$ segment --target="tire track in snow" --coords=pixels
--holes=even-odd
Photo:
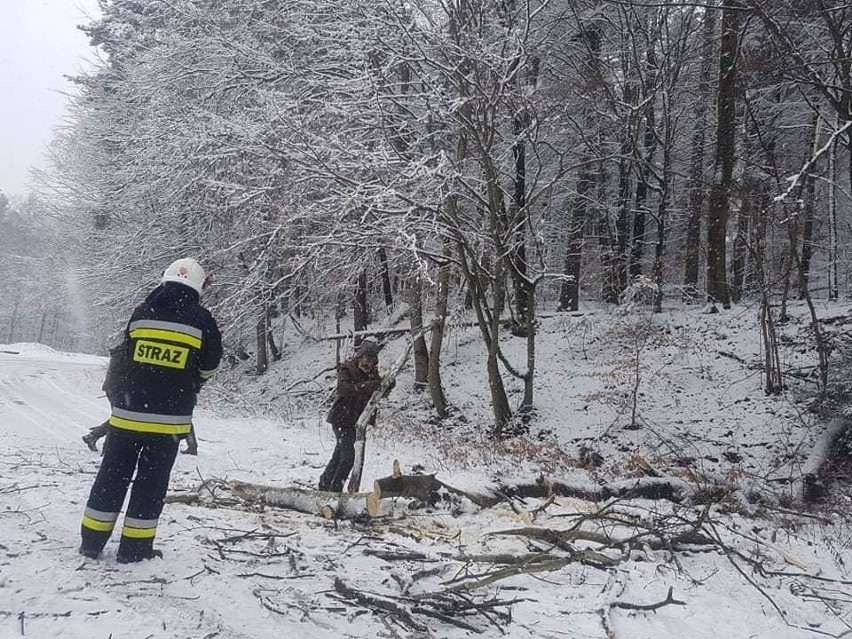
[[[81,395],[61,386],[51,377],[45,377],[44,381],[61,393],[74,398],[77,402],[78,406],[78,412],[84,412],[80,409],[79,404],[85,404],[103,410],[103,404],[96,399],[92,399],[85,395]],[[87,413],[87,416],[92,416],[95,420],[97,418],[95,413]]]
[[[32,395],[26,394],[22,394],[17,398],[13,398],[12,403],[15,407],[15,410],[20,412],[23,405],[27,410],[43,417],[45,421],[41,424],[44,430],[50,430],[56,435],[57,439],[68,441],[79,436],[79,429],[73,427],[67,420],[41,409],[33,399]],[[25,389],[33,388],[21,380],[15,380]],[[18,390],[14,384],[9,383],[8,386],[14,390]],[[53,424],[56,428],[49,429],[48,424]]]
[[[61,374],[64,367],[49,369],[34,369],[22,362],[25,366],[12,368],[0,367],[0,401],[19,417],[23,417],[29,422],[38,426],[40,430],[47,432],[60,441],[72,441],[78,438],[81,432],[104,419],[104,415],[95,415],[84,408],[79,407],[79,396],[67,391],[61,396],[51,390],[51,385],[57,386],[48,376],[57,373]],[[74,397],[75,403],[63,402],[62,397]]]
[[[74,393],[61,387],[55,380],[50,377],[45,377],[42,381],[63,395],[76,399],[75,404],[71,407],[73,411],[82,416],[88,421],[102,421],[107,415],[104,405],[100,402],[87,398],[86,396]],[[88,410],[89,406],[96,407],[99,409],[97,412]]]
[[[4,402],[0,409],[4,409],[8,406],[8,411],[0,411],[0,415],[3,412],[10,412],[15,414],[34,425],[41,430],[52,436],[52,437],[61,441],[65,441],[65,438],[59,437],[55,431],[45,426],[41,421],[34,418],[26,411],[20,408],[19,400],[8,396],[5,398],[9,401]],[[10,386],[6,380],[0,380],[0,391],[4,387]],[[21,434],[30,434],[25,432]]]

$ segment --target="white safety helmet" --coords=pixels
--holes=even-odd
[[[204,269],[199,265],[197,261],[191,258],[182,258],[173,262],[164,272],[161,281],[162,283],[169,282],[176,282],[188,286],[193,289],[201,295],[204,287],[205,277]]]

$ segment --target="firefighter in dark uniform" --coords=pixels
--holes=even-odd
[[[200,305],[200,297],[206,281],[204,270],[194,259],[182,258],[166,268],[161,282],[133,312],[126,331],[127,370],[111,397],[112,409],[102,462],[88,499],[81,526],[82,537],[81,554],[95,559],[105,546],[116,524],[131,479],[135,475],[116,557],[120,563],[135,562],[163,555],[153,544],[179,442],[189,435],[197,391],[218,369],[222,351],[220,333],[211,313]]]

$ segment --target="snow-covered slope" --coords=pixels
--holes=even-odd
[[[565,530],[597,506],[574,499],[558,499],[533,516],[542,501],[516,500],[485,510],[419,510],[397,519],[374,522],[331,522],[311,515],[218,502],[204,505],[166,504],[157,542],[166,557],[137,565],[117,564],[114,539],[101,560],[86,560],[77,554],[80,516],[99,461],[79,439],[109,414],[99,389],[106,363],[102,358],[60,353],[34,345],[0,346],[0,637],[220,638],[473,636],[473,632],[434,617],[419,617],[415,626],[335,592],[335,578],[362,592],[398,600],[404,596],[444,592],[458,577],[492,571],[493,565],[459,559],[460,555],[559,551],[546,542],[489,533],[526,526]],[[611,570],[569,562],[558,570],[513,576],[468,593],[472,601],[516,602],[464,619],[487,637],[713,638],[840,636],[848,628],[845,585],[799,577],[758,576],[745,558],[759,560],[766,568],[843,580],[849,530],[841,520],[830,525],[821,519],[753,520],[715,508],[710,515],[718,538],[741,554],[638,550]],[[593,441],[623,426],[624,399],[607,400],[630,352],[617,349],[610,329],[589,320],[585,326],[556,320],[544,325],[540,347],[542,424],[553,433],[516,451],[488,449],[483,435],[451,446],[437,428],[414,422],[423,411],[402,392],[388,408],[386,421],[368,443],[366,482],[387,474],[393,458],[427,463],[445,482],[471,488],[499,476],[510,481],[542,470],[539,453],[553,476],[573,476],[581,472],[541,448],[563,446],[570,454],[578,441]],[[642,360],[647,379],[640,398],[644,428],[602,444],[611,477],[629,475],[616,451],[662,459],[651,429],[665,429],[664,439],[691,443],[688,454],[699,459],[735,449],[772,434],[779,405],[760,398],[758,383],[741,363],[715,351],[733,349],[746,360],[755,355],[753,342],[734,330],[721,336],[723,319],[670,318],[661,335],[688,334]],[[197,414],[199,457],[180,456],[172,476],[172,493],[193,490],[205,479],[238,479],[276,485],[313,485],[334,444],[319,411],[294,411],[291,419],[249,417],[223,407],[222,392],[209,388]],[[488,418],[470,397],[482,393],[480,366],[463,351],[480,346],[460,332],[447,357],[447,389],[455,404],[467,407],[471,433]],[[703,509],[637,501],[612,508],[650,520],[676,515],[697,520]],[[305,377],[326,365],[328,353],[303,349],[289,367]],[[668,604],[652,613],[610,605],[663,602],[670,586],[682,605]],[[775,460],[772,451],[752,454],[749,469]],[[419,555],[376,557],[375,550]],[[511,609],[511,621],[497,614]],[[564,425],[566,415],[581,416]]]

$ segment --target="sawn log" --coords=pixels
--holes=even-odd
[[[380,500],[398,497],[415,499],[425,502],[431,501],[437,492],[444,485],[432,475],[404,475],[396,471],[392,476],[379,479],[374,482],[374,490],[369,493],[337,493],[293,487],[280,487],[236,481],[229,482],[229,487],[233,495],[245,501],[257,501],[275,507],[322,516],[328,519],[351,519],[366,515],[377,518],[381,513]]]
[[[229,486],[233,495],[246,501],[257,501],[272,506],[320,516],[330,519],[351,519],[368,514],[375,517],[378,513],[377,501],[372,508],[369,499],[372,493],[338,493],[290,487],[279,487],[236,481],[230,481]]]

